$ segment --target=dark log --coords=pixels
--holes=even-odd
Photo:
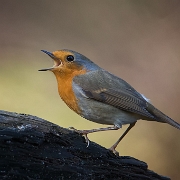
[[[120,156],[118,157],[108,150],[93,142],[92,141],[87,149],[84,137],[70,130],[66,129],[47,121],[34,116],[23,114],[12,113],[4,111],[0,111],[0,179],[2,180],[6,179],[15,180],[28,179],[26,180],[39,179],[57,180],[64,179],[83,180],[96,179],[107,179],[150,180],[168,180],[169,178],[159,175],[152,171],[147,169],[148,167],[146,163],[131,157],[125,156]]]

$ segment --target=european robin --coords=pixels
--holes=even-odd
[[[51,57],[54,61],[54,66],[50,68],[38,70],[41,71],[46,71],[48,70],[53,72],[57,80],[58,86],[58,91],[60,96],[67,106],[81,116],[88,120],[101,124],[112,125],[112,127],[103,128],[88,130],[75,130],[79,133],[85,135],[86,142],[87,142],[89,146],[89,140],[86,134],[101,131],[112,130],[116,130],[122,127],[122,125],[129,124],[129,126],[123,134],[117,141],[110,149],[112,151],[116,154],[119,154],[115,149],[119,143],[123,138],[135,124],[139,119],[151,121],[155,121],[169,124],[180,130],[180,125],[169,117],[153,106],[146,97],[138,92],[130,85],[122,79],[108,72],[97,65],[83,55],[77,52],[70,50],[60,50],[52,52],[53,53],[43,50],[41,51],[45,53]]]

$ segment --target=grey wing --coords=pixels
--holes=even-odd
[[[111,74],[104,70],[97,70],[99,71],[94,71],[75,77],[73,81],[81,88],[87,97],[107,104],[126,111],[138,114],[142,116],[144,116],[153,120],[155,117],[147,111],[146,106],[147,108],[147,101],[143,98],[141,94],[140,94],[125,81]]]

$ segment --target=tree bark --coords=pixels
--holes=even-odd
[[[70,130],[66,129],[47,121],[31,115],[13,113],[4,111],[0,111],[0,179],[3,180],[15,179],[19,180],[24,179],[49,179],[57,180],[64,179],[83,180],[101,179],[146,180],[167,180],[170,178],[159,175],[148,169],[147,164],[132,157],[124,156],[116,156],[108,150],[93,142],[92,141],[87,149],[84,137]]]

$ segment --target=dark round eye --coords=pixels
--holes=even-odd
[[[74,60],[74,56],[70,55],[69,54],[66,58],[68,62],[69,61],[70,62]]]

